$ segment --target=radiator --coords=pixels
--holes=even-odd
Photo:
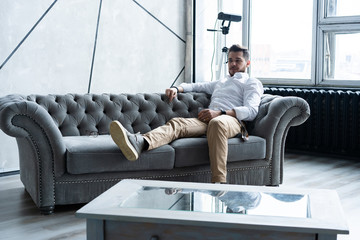
[[[353,157],[360,159],[360,91],[348,90],[305,89],[270,87],[265,87],[265,93],[284,96],[297,96],[306,100],[310,104],[311,115],[305,123],[299,126],[290,128],[286,142],[286,149],[291,150],[297,150],[310,152]]]

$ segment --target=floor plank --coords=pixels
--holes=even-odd
[[[284,182],[280,187],[312,188],[321,189],[329,189],[336,190],[339,196],[343,210],[347,220],[350,231],[350,235],[339,235],[337,239],[344,240],[356,240],[360,239],[360,166],[360,162],[354,160],[316,156],[293,154],[286,154],[284,177]]]
[[[82,205],[61,206],[57,206],[54,214],[47,216],[40,215],[38,210],[24,189],[22,184],[19,179],[19,175],[0,177],[0,239],[31,239],[46,240],[50,239],[55,240],[65,239],[74,240],[82,240],[86,239],[86,227],[85,220],[77,218],[73,215]],[[360,226],[360,162],[351,160],[288,153],[285,157],[286,159],[284,167],[284,183],[279,187],[329,189],[333,189],[338,192],[345,215],[347,219],[350,230],[350,235],[340,235],[337,239],[344,240],[356,240],[360,239],[360,231],[357,226]]]

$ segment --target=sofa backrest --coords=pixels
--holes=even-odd
[[[63,136],[70,136],[100,134],[109,134],[109,123],[114,120],[120,121],[128,131],[144,133],[164,124],[173,117],[196,117],[199,108],[206,108],[209,104],[210,100],[210,96],[203,93],[185,93],[179,94],[178,98],[169,103],[167,97],[163,94],[151,93],[153,94],[142,93],[138,94],[77,94],[55,95],[30,95],[26,97],[26,100],[35,102],[43,107],[52,117],[61,132]]]

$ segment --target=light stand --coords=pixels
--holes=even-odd
[[[216,79],[218,80],[225,76],[226,74],[226,64],[228,61],[228,49],[226,46],[226,36],[229,32],[231,21],[229,21],[227,26],[223,25],[225,24],[225,20],[223,20],[222,23],[221,28],[220,26],[224,39],[224,48],[223,46],[222,51],[221,58],[216,59],[218,60],[218,61],[216,65],[217,66],[220,68],[216,73]]]
[[[228,49],[226,46],[226,36],[229,32],[231,22],[233,21],[237,22],[241,21],[241,16],[236,15],[226,14],[222,12],[221,11],[218,15],[218,20],[222,20],[222,24],[220,28],[223,35],[224,37],[224,46],[222,49],[222,53],[220,58],[217,58],[217,62],[216,64],[217,68],[216,73],[216,79],[218,80],[225,76],[226,74],[226,66],[225,66],[228,61]],[[209,31],[220,31],[220,30],[210,29],[206,29]],[[225,22],[228,21],[228,23],[226,27]]]

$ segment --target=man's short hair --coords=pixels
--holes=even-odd
[[[233,45],[229,48],[228,53],[233,52],[242,52],[243,54],[244,59],[247,61],[249,60],[250,56],[250,54],[247,48],[245,47],[243,47],[238,44],[235,44]]]

